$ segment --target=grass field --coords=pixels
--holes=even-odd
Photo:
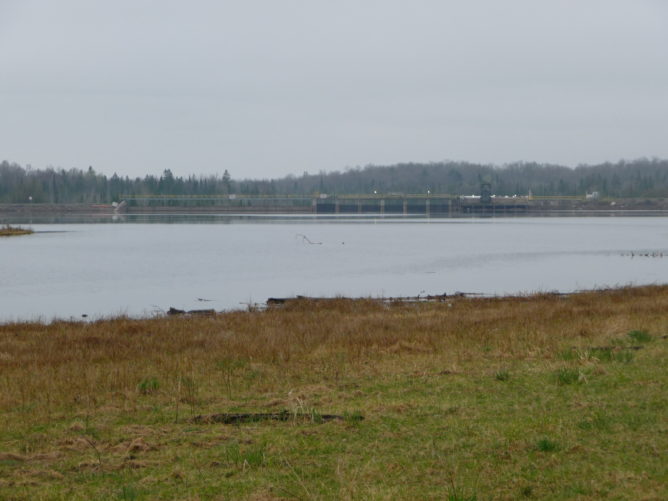
[[[368,300],[304,301],[262,311],[234,312],[205,317],[172,317],[138,320],[120,318],[90,323],[14,324],[0,326],[0,499],[122,500],[177,499],[445,499],[449,500],[584,499],[666,500],[668,489],[668,287],[654,286],[577,294],[490,299],[453,298],[445,302],[385,304]],[[286,421],[265,420],[233,425],[193,420],[197,416],[224,413],[282,413]],[[324,420],[325,414],[336,414],[342,419]]]

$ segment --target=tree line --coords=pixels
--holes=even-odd
[[[131,178],[127,176],[123,177],[114,174],[110,177],[96,172],[91,166],[86,170],[73,168],[68,170],[52,168],[34,169],[3,161],[0,165],[0,203],[81,203],[106,204],[120,200],[126,196],[147,195],[219,195],[233,192],[231,177],[227,170],[220,176],[190,176],[186,178],[174,176],[170,170],[165,170],[161,176],[147,175],[143,177]]]
[[[91,166],[87,169],[67,169],[57,168],[35,169],[4,161],[0,165],[0,203],[110,203],[128,196],[145,195],[186,195],[199,196],[232,194],[265,195],[287,195],[392,193],[479,194],[481,182],[490,182],[493,193],[497,195],[521,195],[530,193],[540,196],[576,196],[597,191],[602,196],[625,198],[668,197],[668,160],[652,159],[639,159],[631,161],[580,166],[573,168],[558,165],[521,162],[500,166],[460,162],[406,163],[387,166],[372,165],[339,171],[260,180],[246,179],[235,180],[226,169],[220,175],[179,177],[167,169],[159,176],[150,175],[132,178],[115,174],[110,177],[96,172]]]

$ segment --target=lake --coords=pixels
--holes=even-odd
[[[0,239],[0,321],[93,318],[118,315],[142,316],[160,313],[171,307],[182,309],[237,309],[275,297],[300,295],[393,297],[462,292],[497,295],[576,290],[637,284],[668,283],[668,218],[650,217],[441,219],[409,218],[246,216],[178,217],[174,216],[128,217],[114,223],[30,223],[37,234]]]

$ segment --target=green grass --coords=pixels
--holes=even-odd
[[[634,341],[640,343],[646,343],[652,341],[653,338],[651,334],[645,330],[633,330],[628,332],[628,336]]]
[[[147,395],[155,393],[159,390],[160,386],[159,381],[154,377],[149,377],[141,380],[137,386],[137,390],[143,395]]]
[[[555,373],[555,380],[558,385],[569,385],[578,383],[583,381],[584,377],[582,371],[576,368],[566,367],[560,367]]]
[[[536,444],[536,449],[541,452],[553,452],[558,450],[558,443],[548,438],[541,438]]]
[[[596,350],[592,353],[592,357],[594,357],[603,362],[629,363],[633,360],[635,355],[632,351],[626,350],[622,350],[611,348],[605,348]]]

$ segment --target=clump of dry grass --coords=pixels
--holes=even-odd
[[[5,226],[0,227],[0,237],[27,235],[35,232],[31,229],[21,227],[17,227],[8,225],[3,225]]]

